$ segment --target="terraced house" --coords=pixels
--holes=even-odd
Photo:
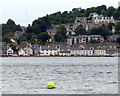
[[[89,42],[91,41],[89,40],[95,40],[101,42],[105,41],[104,40],[104,38],[100,35],[80,35],[78,36],[71,36],[67,38],[67,44],[69,45],[73,45],[79,43],[77,44],[85,43],[85,44]]]
[[[41,46],[40,51],[40,55],[43,56],[54,56],[58,54],[58,50],[57,46]]]
[[[102,48],[96,48],[98,49],[94,49],[94,55],[99,56],[105,56],[106,54],[106,50]]]

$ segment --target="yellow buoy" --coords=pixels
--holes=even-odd
[[[49,82],[47,86],[48,89],[51,89],[56,88],[56,84],[52,83],[54,82]]]

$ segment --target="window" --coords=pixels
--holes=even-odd
[[[79,39],[77,37],[77,43],[79,43]]]

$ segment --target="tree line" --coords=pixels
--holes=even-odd
[[[26,34],[24,35],[18,40],[19,42],[24,41],[28,41],[32,43],[45,42],[50,39],[50,37],[46,31],[48,29],[52,28],[53,25],[59,25],[58,29],[57,27],[57,32],[55,36],[54,37],[56,42],[62,42],[66,41],[66,32],[67,32],[64,26],[64,24],[73,23],[77,16],[78,17],[89,17],[90,13],[96,13],[101,14],[105,16],[113,16],[115,20],[120,20],[120,6],[119,8],[115,8],[112,6],[111,6],[107,8],[106,5],[100,5],[102,6],[93,7],[85,9],[79,8],[73,8],[72,11],[57,12],[49,15],[48,14],[45,16],[37,19],[33,21],[31,25],[30,24],[28,25],[26,30]],[[116,30],[115,34],[120,34],[120,23],[118,23],[115,25],[112,23],[111,23],[107,25],[109,26],[103,26],[86,31],[83,27],[82,25],[78,26],[75,30],[76,35],[85,35],[89,34],[98,35],[98,34],[103,36],[105,39],[109,36],[112,35],[112,26],[114,25],[116,29],[114,30]],[[3,38],[2,39],[3,41],[7,41],[9,43],[10,40],[9,40],[12,35],[17,31],[22,31],[21,27],[20,25],[16,25],[14,21],[10,19],[9,19],[6,24],[2,24],[2,34]]]

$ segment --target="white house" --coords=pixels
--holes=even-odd
[[[24,52],[25,52],[25,56],[30,56],[30,55],[33,55],[33,50],[31,44],[28,43],[26,42],[24,42],[19,45],[19,51],[20,51],[20,55],[22,53],[24,57]],[[23,50],[23,51],[20,50]],[[23,52],[23,51],[25,51]],[[19,54],[18,54],[19,55]]]
[[[70,56],[71,55],[70,52],[70,48],[69,48],[66,46],[61,46],[59,50],[59,55],[62,56]]]
[[[83,48],[81,47],[71,47],[70,50],[70,54],[73,56],[79,56],[83,54],[83,50],[82,52]]]
[[[83,49],[82,51],[82,55],[87,55],[92,56],[94,53],[92,49]]]
[[[37,56],[41,55],[40,54],[41,45],[39,44],[33,44],[32,47],[33,51],[34,49],[34,54]]]
[[[23,49],[25,52],[26,56],[33,55],[33,49],[29,47],[27,47]]]
[[[92,17],[92,21],[93,20],[95,24],[102,23],[114,23],[115,21],[112,15],[112,17],[106,17],[102,15],[98,15],[97,13],[92,13],[91,12],[90,17]]]
[[[57,46],[41,46],[40,53],[41,56],[53,56],[58,55],[58,53]]]
[[[23,49],[19,49],[18,51],[18,55],[21,56],[25,56],[25,51]]]
[[[13,55],[14,52],[10,47],[7,51],[7,55],[9,56]]]

